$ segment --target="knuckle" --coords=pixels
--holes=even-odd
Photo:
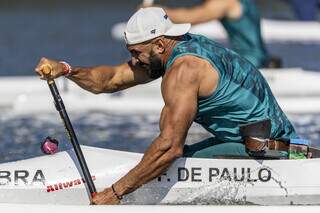
[[[42,65],[43,64],[48,62],[48,59],[47,59],[43,57],[41,60]]]

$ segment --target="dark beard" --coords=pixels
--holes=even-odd
[[[164,74],[165,70],[162,65],[161,59],[153,52],[151,52],[150,55],[150,64],[147,69],[148,76],[153,79],[156,79],[160,77]]]

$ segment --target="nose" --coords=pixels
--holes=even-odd
[[[137,58],[132,56],[131,59],[133,67],[134,65],[135,67],[138,62],[139,64],[139,59],[137,59]]]

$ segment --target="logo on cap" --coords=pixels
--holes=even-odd
[[[166,13],[164,17],[166,19],[168,19],[168,15]]]
[[[155,34],[156,33],[156,29],[154,29],[150,31],[151,34]]]

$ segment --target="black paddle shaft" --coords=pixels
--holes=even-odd
[[[68,135],[69,140],[71,143],[74,149],[81,168],[86,182],[91,195],[91,198],[93,198],[97,192],[94,184],[89,170],[82,151],[78,141],[72,125],[66,110],[64,104],[54,80],[48,80],[47,82],[54,100],[55,105],[56,109],[59,113],[64,125]]]

